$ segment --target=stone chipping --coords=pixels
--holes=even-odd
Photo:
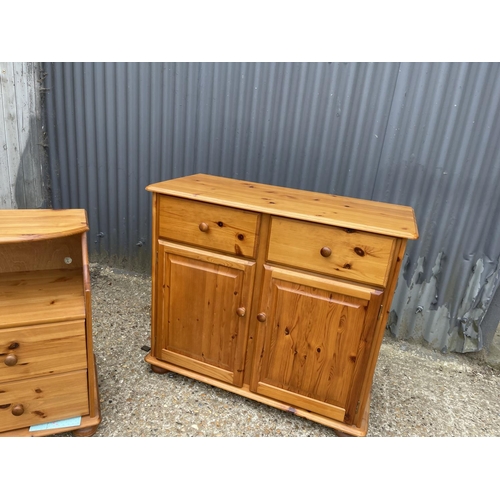
[[[150,344],[151,277],[93,263],[91,269],[93,336],[98,375],[102,421],[94,437],[336,437],[333,429],[171,372],[163,375],[154,373],[144,359]],[[485,436],[500,436],[500,372],[483,362],[479,356],[440,353],[424,346],[385,337],[380,352],[373,383],[368,437],[404,437],[445,436],[450,437]]]

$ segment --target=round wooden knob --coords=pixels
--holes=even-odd
[[[204,222],[203,222],[199,224],[199,227],[200,231],[204,232],[208,232],[209,228],[208,224]]]
[[[332,251],[330,248],[325,246],[326,247],[321,248],[320,253],[323,257],[329,257],[331,255]]]
[[[266,319],[266,314],[264,313],[259,313],[257,316],[257,320],[260,322],[265,322],[267,318]]]
[[[241,307],[237,309],[236,312],[239,317],[244,317],[246,313],[246,309],[243,307]]]
[[[18,360],[17,356],[14,354],[11,353],[7,355],[4,361],[5,365],[9,366],[13,366],[17,364]]]
[[[16,404],[12,409],[12,414],[15,416],[19,416],[23,414],[24,412],[24,408],[22,404]]]

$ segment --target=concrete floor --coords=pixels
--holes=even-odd
[[[329,428],[173,373],[161,375],[153,373],[144,359],[146,352],[143,348],[150,345],[150,277],[91,263],[94,349],[97,363],[102,419],[95,437],[128,436],[161,436],[165,437],[214,436],[239,437],[278,436],[297,437],[301,436],[334,437],[335,433]],[[500,436],[500,372],[482,362],[480,357],[454,354],[444,355],[419,345],[385,338],[381,350],[373,384],[368,437],[416,436]]]

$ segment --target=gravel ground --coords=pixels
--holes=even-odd
[[[102,419],[95,437],[161,436],[166,437],[216,436],[235,437],[335,437],[333,430],[321,425],[173,373],[161,375],[153,373],[144,359],[146,353],[142,347],[150,345],[150,277],[123,271],[91,263],[94,349],[97,363]],[[479,357],[453,354],[444,355],[419,345],[386,337],[382,345],[373,384],[368,437],[449,436],[500,436],[500,372],[483,363]]]

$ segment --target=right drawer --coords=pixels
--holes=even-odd
[[[267,260],[269,261],[346,279],[385,287],[393,256],[396,239],[392,237],[380,235],[359,231],[278,217],[272,217],[270,239]]]

